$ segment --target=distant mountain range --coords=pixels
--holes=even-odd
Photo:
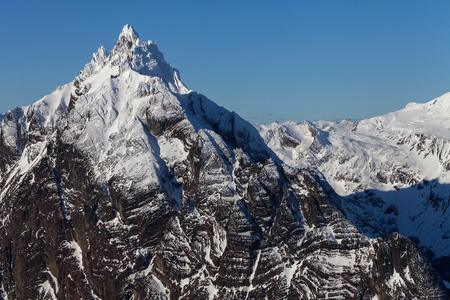
[[[179,72],[167,63],[155,43],[142,41],[131,25],[125,25],[111,54],[102,46],[76,78],[30,106],[12,109],[1,120],[0,139],[0,299],[364,299],[448,299],[450,294],[446,285],[450,280],[450,225],[449,221],[450,185],[450,121],[446,116],[450,109],[450,95],[445,95],[426,104],[411,104],[403,110],[383,116],[361,121],[287,123],[264,125],[252,124],[181,83]]]

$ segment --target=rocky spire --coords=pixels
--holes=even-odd
[[[133,26],[127,24],[127,25],[124,26],[120,35],[119,36],[119,40],[121,37],[125,37],[133,40],[141,39],[140,38],[138,34],[135,30]]]
[[[132,49],[135,44],[139,43],[140,39],[138,33],[134,30],[133,26],[127,24],[123,27],[122,31],[119,36],[119,38],[113,51],[119,52],[120,51],[127,51]]]
[[[99,48],[98,52],[93,55],[93,60],[87,64],[81,74],[77,77],[79,81],[82,81],[99,71],[106,66],[112,67],[118,65],[120,69],[119,74],[130,69],[144,75],[155,77],[160,77],[168,86],[172,91],[186,93],[188,90],[181,81],[179,77],[179,73],[172,68],[165,60],[163,55],[159,50],[157,44],[151,41],[145,42],[141,40],[138,34],[132,26],[127,24],[123,28],[116,43],[110,55],[103,46]]]

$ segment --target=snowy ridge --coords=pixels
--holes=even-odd
[[[299,123],[289,122],[280,124],[260,125],[254,124],[264,138],[269,147],[286,163],[294,167],[314,168],[321,172],[326,180],[337,193],[343,196],[342,205],[351,220],[370,236],[378,236],[397,231],[406,236],[418,238],[420,245],[432,250],[436,256],[449,256],[450,242],[448,230],[450,226],[450,219],[447,210],[450,204],[448,198],[450,191],[450,123],[448,117],[450,110],[450,93],[423,104],[409,103],[405,109],[382,116],[356,122],[345,120],[339,123],[324,121]]]
[[[404,136],[407,133],[413,134],[411,133],[423,134],[441,139],[449,140],[450,122],[448,118],[448,113],[450,110],[450,92],[423,104],[415,103],[410,103],[403,109],[386,115],[365,120],[359,122],[357,130],[360,131],[395,131],[402,132]]]

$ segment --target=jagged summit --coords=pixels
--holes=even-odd
[[[98,49],[97,53],[94,53],[92,61],[88,63],[76,79],[81,82],[105,69],[114,69],[115,74],[113,76],[117,77],[129,70],[134,71],[142,75],[159,78],[164,81],[171,91],[177,93],[188,93],[189,91],[181,81],[178,71],[174,69],[165,61],[164,56],[159,50],[157,44],[152,41],[145,42],[141,40],[138,34],[131,25],[125,25],[115,45],[110,54],[106,50],[103,46]]]
[[[139,36],[132,26],[128,25],[125,25],[122,31],[119,36],[118,40],[115,46],[113,51],[120,52],[124,52],[133,51],[135,47],[139,45],[140,44],[148,44],[152,43],[145,43],[141,41]]]
[[[101,46],[96,53],[93,54],[93,61],[97,63],[102,62],[103,62],[109,57],[109,53],[107,51],[104,46]]]
[[[127,24],[127,25],[124,26],[121,33],[120,34],[119,39],[123,37],[124,38],[126,38],[135,41],[141,38],[139,37],[138,33],[135,30],[133,26]]]

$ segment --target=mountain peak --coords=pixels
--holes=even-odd
[[[186,93],[189,91],[180,80],[179,73],[175,70],[165,61],[164,56],[159,50],[157,44],[152,41],[145,42],[141,40],[138,34],[132,26],[127,24],[123,27],[116,44],[110,54],[102,45],[94,55],[92,61],[88,63],[77,78],[81,82],[93,75],[98,73],[105,68],[111,68],[119,67],[118,71],[114,70],[112,71],[116,77],[128,70],[132,70],[142,75],[161,78],[171,91],[178,93]]]
[[[135,41],[141,38],[139,37],[138,33],[135,31],[134,27],[128,24],[126,24],[123,28],[121,33],[119,36],[119,41],[122,37],[130,40]]]
[[[104,46],[101,46],[96,53],[93,54],[93,60],[96,62],[102,63],[108,58],[109,54],[105,48]]]
[[[122,31],[119,36],[119,38],[114,48],[115,51],[120,52],[127,52],[131,50],[137,45],[141,43],[142,43],[138,34],[134,29],[133,26],[127,24],[123,27]]]

